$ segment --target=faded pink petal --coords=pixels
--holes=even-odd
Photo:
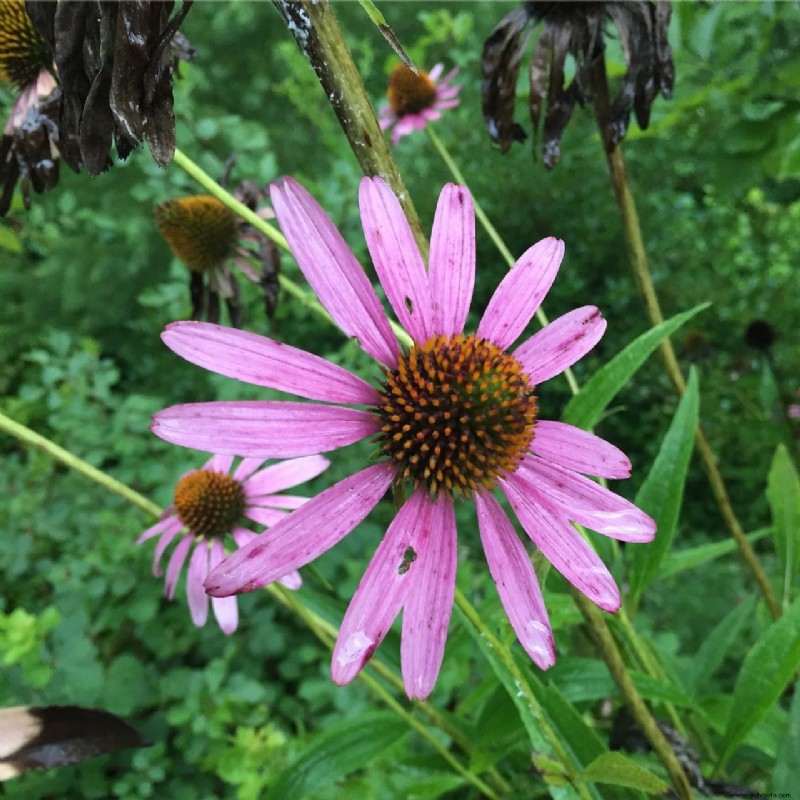
[[[295,570],[278,579],[278,582],[285,587],[291,590],[295,591],[300,589],[302,585],[302,578],[299,572]]]
[[[435,214],[430,245],[429,271],[435,334],[454,335],[462,332],[466,321],[474,288],[476,247],[475,240],[475,217],[472,199],[467,188],[448,183],[441,192]]]
[[[379,422],[367,412],[356,409],[283,401],[218,401],[173,406],[155,414],[151,430],[159,437],[171,443],[200,450],[213,451],[243,456],[267,458],[289,458],[329,451],[355,442],[374,434],[379,428]]]
[[[179,530],[181,525],[180,521],[173,515],[168,515],[165,513],[156,523],[145,530],[137,539],[135,543],[138,545],[155,536],[176,528]]]
[[[365,177],[360,182],[359,201],[364,234],[374,267],[388,299],[399,321],[415,342],[423,344],[432,334],[431,298],[428,277],[414,237],[400,203],[391,189],[382,179]]]
[[[655,522],[644,512],[632,503],[591,480],[570,470],[534,457],[527,457],[521,462],[517,475],[519,480],[527,483],[529,490],[557,508],[565,517],[593,530],[615,539],[638,543],[653,541],[656,528]]]
[[[301,397],[336,403],[373,404],[377,397],[376,390],[362,379],[318,356],[250,332],[204,322],[182,321],[168,324],[161,338],[168,347],[187,361],[219,374],[248,383],[291,393]]]
[[[478,327],[477,335],[490,341],[501,349],[505,349],[515,341],[527,326],[553,283],[563,258],[564,244],[560,240],[550,237],[535,244],[524,253],[502,280],[491,298]]]
[[[211,598],[212,610],[221,630],[228,635],[234,633],[238,625],[238,602],[236,597],[216,598]],[[217,566],[226,556],[224,547],[219,539],[212,539],[209,561],[209,571]],[[207,599],[204,589],[201,585],[203,592]]]
[[[311,195],[292,178],[285,178],[282,183],[272,184],[270,188],[272,204],[281,227],[301,270],[318,297],[336,323],[347,336],[356,338],[365,351],[392,369],[396,368],[399,351],[397,341],[371,284],[337,229]]]
[[[615,446],[600,437],[569,424],[555,421],[537,420],[531,445],[531,450],[543,458],[556,463],[568,469],[605,478],[620,479],[630,477],[631,463],[627,456]]]
[[[500,481],[500,485],[526,532],[545,556],[562,575],[589,599],[605,610],[615,613],[620,607],[619,590],[606,567],[594,551],[559,511],[551,510],[549,506],[541,502],[541,497],[533,494],[527,481],[520,480],[517,472]]]
[[[160,560],[169,545],[174,539],[183,529],[183,525],[176,515],[165,528],[164,532],[155,547],[153,561],[153,572],[154,576],[159,577],[162,573],[160,565]]]
[[[246,481],[244,485],[247,496],[254,498],[264,495],[271,495],[310,480],[321,474],[330,464],[330,460],[318,455],[313,455],[289,460],[268,466]]]
[[[595,306],[586,306],[576,309],[560,317],[532,336],[515,350],[514,356],[522,365],[532,384],[537,385],[561,373],[579,360],[591,350],[603,336],[607,323]]]
[[[389,486],[394,475],[390,465],[381,462],[341,481],[323,492],[253,541],[234,553],[211,573],[206,582],[207,592],[214,596],[226,596],[260,588],[307,564],[335,545],[358,525],[378,502]]]
[[[168,599],[173,599],[178,578],[189,550],[194,540],[194,536],[190,534],[183,537],[174,550],[168,563],[165,581],[165,594]]]
[[[243,547],[258,537],[254,532],[240,526],[234,526],[231,531],[231,534],[238,547]]]
[[[261,458],[244,458],[239,464],[233,474],[234,479],[246,484],[249,477],[261,467],[265,460]]]
[[[476,509],[483,549],[504,610],[520,642],[527,653],[541,669],[547,669],[555,663],[556,657],[555,644],[547,612],[535,572],[529,557],[506,514],[494,498],[488,493],[479,492],[475,496]]]
[[[233,462],[233,456],[227,455],[214,454],[206,463],[202,468],[222,473],[228,473]]]
[[[208,606],[208,597],[204,590],[203,583],[209,572],[209,550],[206,542],[201,539],[196,545],[190,558],[187,573],[187,596],[190,613],[193,623],[198,627],[202,627],[207,620]]]
[[[401,646],[401,668],[406,693],[410,699],[426,699],[432,690],[441,666],[454,597],[457,562],[457,546],[455,513],[452,499],[442,497],[433,503],[425,497],[431,507],[429,521],[430,536],[428,544],[418,559],[419,563],[413,575],[413,583],[404,607]]]
[[[282,509],[293,510],[298,508],[308,502],[308,497],[284,494],[274,494],[256,501],[263,504],[267,507]]]
[[[362,669],[391,627],[405,601],[433,531],[430,518],[432,505],[423,492],[415,491],[397,513],[382,539],[364,574],[348,607],[332,654],[331,675],[334,682],[342,686],[352,680]]]
[[[282,520],[287,514],[287,512],[261,506],[248,506],[245,510],[245,516],[255,522],[268,527],[272,527]]]

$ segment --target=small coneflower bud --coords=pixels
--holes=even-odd
[[[156,208],[155,220],[159,230],[173,252],[191,271],[201,273],[210,271],[219,266],[234,253],[239,233],[236,216],[222,202],[210,195],[197,195],[167,201]]]
[[[433,106],[437,96],[436,85],[427,72],[420,70],[417,75],[405,65],[401,63],[394,68],[390,77],[387,91],[387,95],[391,109],[398,117],[412,113],[416,113]]]
[[[41,69],[49,64],[44,40],[38,34],[26,12],[23,0],[4,0],[0,5],[0,79],[10,83],[20,90],[34,83]]]
[[[224,536],[241,518],[245,508],[245,497],[243,488],[241,483],[228,474],[202,468],[185,475],[177,484],[174,495],[174,502],[176,514],[185,527],[195,535],[208,539]]]

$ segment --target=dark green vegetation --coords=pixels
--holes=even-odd
[[[170,604],[150,572],[152,543],[137,549],[133,540],[152,520],[94,484],[5,436],[0,439],[0,705],[76,703],[123,714],[154,742],[153,747],[7,783],[8,797],[321,798],[478,797],[433,750],[357,682],[340,690],[328,681],[329,654],[300,621],[259,592],[240,598],[241,629],[229,639],[214,626],[192,627],[182,593]],[[779,442],[796,458],[800,425],[783,414],[800,389],[800,282],[796,277],[800,238],[800,67],[793,44],[800,40],[800,16],[794,3],[677,4],[670,33],[678,75],[673,100],[656,99],[648,132],[631,127],[624,149],[657,289],[667,317],[712,301],[672,336],[684,366],[697,366],[701,416],[745,531],[773,526],[766,481]],[[165,324],[190,313],[186,274],[155,230],[152,209],[165,199],[201,191],[177,166],[161,171],[144,152],[95,179],[62,170],[60,187],[12,213],[0,226],[0,410],[165,506],[181,473],[202,464],[203,455],[168,446],[146,430],[153,411],[187,400],[265,397],[267,393],[207,374],[169,353],[157,336]],[[700,467],[692,460],[672,546],[642,597],[634,624],[664,672],[658,681],[634,671],[640,690],[664,720],[669,701],[702,754],[705,775],[729,743],[727,777],[762,791],[792,791],[799,749],[787,735],[792,692],[747,696],[746,689],[795,669],[770,659],[796,652],[800,619],[796,599],[782,628],[772,628],[753,581],[734,553]],[[648,326],[628,265],[620,223],[591,110],[578,108],[563,138],[561,165],[547,174],[526,142],[502,156],[489,145],[480,110],[481,43],[509,4],[384,4],[381,10],[418,65],[459,65],[463,102],[435,125],[484,208],[515,255],[546,234],[565,239],[568,255],[545,305],[551,319],[586,302],[599,305],[610,324],[604,340],[575,370],[581,384]],[[175,88],[179,146],[216,178],[235,151],[234,181],[293,175],[317,197],[365,265],[368,261],[357,213],[358,167],[316,80],[271,5],[197,3],[182,28],[199,52]],[[518,798],[545,796],[548,791],[533,769],[525,722],[457,613],[432,704],[454,718],[476,745],[475,772],[494,762]],[[551,570],[545,592],[561,658],[544,674],[520,658],[565,738],[584,742],[580,764],[598,755],[583,723],[608,742],[608,697],[618,706],[618,695],[560,578]],[[615,398],[596,430],[632,455],[634,478],[613,488],[632,499],[647,475],[679,405],[655,355]],[[336,622],[394,510],[388,502],[305,575],[315,609]],[[273,320],[265,320],[258,292],[246,285],[246,326],[367,372],[368,367],[342,337],[284,297]],[[423,221],[429,227],[440,186],[451,178],[423,133],[403,139],[394,153]],[[459,585],[507,643],[513,641],[485,565],[471,510],[463,510]],[[370,94],[378,103],[395,59],[356,3],[335,7]],[[479,227],[476,317],[506,268]],[[768,531],[755,545],[781,601],[795,598]],[[355,470],[370,451],[357,446],[337,455],[316,490]],[[565,382],[554,380],[541,400],[542,416],[558,418],[570,395]],[[777,335],[769,352],[747,345],[745,331],[757,318],[768,321]],[[593,537],[621,584],[633,558]],[[734,690],[745,727],[750,707],[758,711],[738,742],[727,718]],[[792,472],[773,466],[772,506],[779,506]],[[299,759],[307,784],[294,783],[280,772]],[[397,635],[378,651],[389,664],[397,664]],[[635,661],[621,625],[614,623],[625,653]],[[642,795],[605,786],[610,798]],[[623,71],[621,55],[613,44],[609,58]],[[293,278],[299,273],[288,255],[282,265]],[[639,758],[658,774],[655,758]]]

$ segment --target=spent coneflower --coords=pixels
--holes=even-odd
[[[85,165],[90,174],[96,175],[111,166],[110,151],[113,140],[120,158],[125,158],[146,140],[154,160],[164,167],[172,160],[175,147],[175,123],[173,109],[173,76],[179,59],[188,60],[194,51],[178,29],[191,5],[191,0],[185,0],[172,17],[173,2],[144,2],[137,0],[102,3],[79,0],[58,3],[27,0],[26,8],[54,63],[62,92],[59,128],[63,159],[76,171]]]
[[[0,80],[11,85],[18,94],[4,127],[0,147],[0,216],[8,212],[15,187],[20,182],[24,204],[29,207],[31,187],[37,194],[54,187],[58,182],[60,158],[58,124],[61,93],[52,72],[52,60],[48,55],[46,44],[38,33],[26,12],[23,0],[8,0],[0,4]]]
[[[607,568],[570,520],[622,541],[645,542],[653,538],[655,523],[637,507],[579,473],[609,478],[629,477],[631,463],[619,449],[589,432],[538,417],[537,386],[564,371],[595,346],[607,326],[596,306],[584,306],[567,313],[511,350],[552,284],[563,256],[563,243],[547,238],[525,252],[496,289],[474,334],[464,332],[475,279],[475,215],[468,189],[450,184],[441,193],[434,220],[427,271],[397,197],[381,178],[362,179],[359,200],[367,245],[389,304],[414,343],[401,349],[373,287],[331,220],[300,184],[288,178],[271,189],[273,208],[300,268],[333,320],[373,359],[383,376],[372,384],[318,356],[257,335],[203,323],[179,322],[166,327],[164,342],[185,359],[223,375],[318,402],[260,401],[196,403],[173,407],[156,414],[152,431],[178,445],[252,457],[292,457],[328,451],[368,438],[376,443],[375,462],[326,490],[211,571],[205,587],[216,598],[256,589],[317,558],[351,532],[372,510],[392,484],[405,499],[379,545],[346,612],[332,658],[332,679],[342,685],[356,677],[403,609],[401,664],[408,696],[427,698],[439,673],[454,596],[457,553],[455,501],[467,498],[475,503],[484,553],[508,618],[526,652],[543,669],[555,663],[555,646],[543,599],[528,553],[494,494],[500,489],[531,540],[569,581],[604,610],[617,611],[620,593]]]
[[[523,141],[525,131],[514,119],[517,78],[532,26],[542,22],[542,28],[531,59],[529,109],[535,139],[543,109],[546,103],[542,134],[543,161],[547,168],[555,168],[560,156],[560,140],[576,104],[583,104],[593,96],[593,72],[598,61],[604,58],[606,27],[609,20],[615,25],[627,64],[627,71],[611,108],[610,131],[612,144],[625,138],[632,110],[641,128],[647,128],[652,104],[657,93],[670,98],[674,80],[674,68],[667,32],[671,10],[670,3],[663,0],[635,2],[550,2],[534,0],[513,11],[501,20],[485,41],[482,57],[482,90],[483,112],[490,137],[505,153],[514,141]],[[565,86],[565,59],[571,55],[576,62],[574,78]]]
[[[279,261],[278,250],[272,241],[246,223],[219,200],[211,195],[197,195],[166,201],[157,207],[154,214],[157,227],[174,254],[189,270],[193,320],[205,318],[213,322],[219,321],[221,297],[225,300],[233,326],[241,327],[243,312],[238,284],[231,268],[233,264],[250,280],[262,288],[267,314],[271,316],[275,311],[277,300]],[[258,201],[266,194],[246,181],[233,195],[265,220],[275,215],[269,207],[257,207]]]
[[[210,571],[225,558],[227,536],[240,548],[252,541],[258,535],[246,526],[253,523],[269,527],[306,502],[306,498],[284,494],[284,490],[317,477],[329,466],[328,460],[320,456],[310,456],[284,461],[264,467],[264,459],[243,459],[232,473],[233,457],[215,455],[200,468],[184,475],[176,485],[173,504],[168,507],[158,522],[139,535],[137,545],[158,535],[153,564],[154,576],[162,575],[160,561],[170,544],[179,539],[166,567],[165,592],[169,599],[173,598],[180,573],[188,556],[187,585],[187,600],[193,623],[200,628],[206,623],[209,599],[203,585]],[[227,634],[234,633],[238,623],[238,607],[234,597],[212,599],[212,608],[221,629]],[[278,580],[289,589],[298,589],[302,582],[298,571],[289,570]]]
[[[396,144],[400,138],[417,130],[423,130],[429,122],[440,118],[443,111],[459,105],[458,94],[461,87],[451,83],[458,71],[456,67],[442,78],[443,66],[440,62],[428,73],[419,69],[417,74],[404,64],[399,64],[394,68],[390,77],[387,93],[388,103],[379,109],[379,120],[382,131],[394,127],[392,134],[392,143]]]

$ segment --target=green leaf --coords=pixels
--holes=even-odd
[[[718,767],[723,766],[756,724],[769,710],[777,700],[800,665],[800,598],[797,598],[780,619],[772,623],[745,657],[735,687]]]
[[[661,564],[658,574],[660,578],[666,578],[708,563],[715,559],[731,553],[738,550],[736,542],[731,537],[722,541],[709,543],[667,554]],[[748,541],[752,544],[772,533],[772,528],[761,528],[747,535]]]
[[[754,605],[753,597],[748,599],[734,608],[728,613],[703,641],[700,647],[692,660],[691,668],[687,671],[686,682],[689,689],[695,696],[705,681],[709,679],[721,665],[733,643],[738,639],[745,621],[752,616]]]
[[[407,54],[394,33],[387,23],[382,14],[371,0],[358,0],[360,5],[404,64],[415,73],[419,74],[417,69],[410,58]]]
[[[637,789],[654,794],[662,794],[667,792],[670,788],[668,784],[645,768],[619,752],[609,752],[601,755],[590,764],[581,775],[582,780],[589,782],[605,783]]]
[[[772,792],[776,795],[784,794],[788,796],[797,788],[797,781],[800,774],[800,680],[795,685],[789,716],[788,723],[777,757],[775,766],[772,773]]]
[[[289,800],[299,800],[362,767],[400,740],[408,730],[407,724],[391,712],[366,712],[330,726],[313,738],[297,760],[283,772],[269,791],[269,796]]]
[[[591,378],[567,404],[562,417],[563,421],[585,429],[590,429],[599,422],[606,407],[658,346],[664,340],[690,319],[711,304],[704,303],[675,316],[642,334],[629,344]]]
[[[0,225],[0,249],[2,249],[12,253],[18,253],[22,252],[22,242],[14,231],[9,227],[5,225]]]
[[[630,577],[632,601],[637,604],[642,593],[656,575],[662,560],[670,547],[679,516],[686,477],[690,461],[698,418],[699,401],[696,370],[692,367],[687,386],[653,465],[636,497],[636,504],[653,517],[657,525],[656,537],[651,543],[631,548],[633,561]]]
[[[790,590],[800,569],[800,477],[787,449],[783,444],[779,444],[774,455],[768,476],[766,493],[773,519],[773,537],[776,553],[783,570],[784,598],[788,598]]]

